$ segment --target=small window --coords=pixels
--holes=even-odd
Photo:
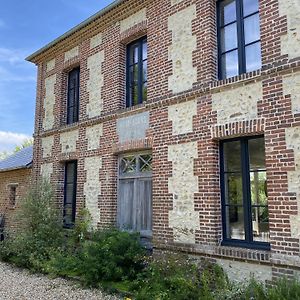
[[[77,178],[77,164],[76,160],[71,162],[67,162],[65,166],[65,174],[64,195],[64,211],[63,209],[64,225],[65,227],[69,228],[73,227],[75,222],[76,206],[76,200]]]
[[[129,107],[139,104],[147,100],[147,41],[146,36],[132,43],[127,46],[127,97],[126,106]]]
[[[235,76],[244,73],[257,70],[261,68],[261,54],[260,31],[259,6],[258,0],[224,0],[218,2],[218,21],[219,51],[219,78],[223,79]]]
[[[77,68],[69,72],[68,77],[68,85],[67,106],[67,124],[71,124],[77,122],[78,122],[79,116],[79,96],[80,76],[80,70],[81,69]]]
[[[220,155],[221,159],[221,180],[222,202],[223,230],[223,244],[265,249],[269,248],[269,219],[267,199],[265,157],[264,137],[251,137],[225,141],[221,143]]]
[[[9,188],[9,206],[11,207],[15,207],[16,203],[17,189],[17,185],[10,185]]]

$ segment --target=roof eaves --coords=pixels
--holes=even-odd
[[[27,57],[26,60],[30,62],[34,62],[34,58],[35,58],[39,55],[57,44],[61,41],[72,35],[74,33],[80,30],[86,26],[114,8],[126,0],[115,0],[115,1],[98,12],[79,24],[68,31],[43,47]]]
[[[12,168],[0,169],[0,173],[2,173],[6,172],[19,170],[24,169],[30,169],[32,167],[32,163],[29,164],[25,166],[20,166]]]

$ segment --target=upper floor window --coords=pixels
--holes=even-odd
[[[218,35],[219,45],[218,49],[219,53],[219,78],[223,79],[235,76],[244,73],[260,69],[261,67],[261,54],[260,31],[259,8],[259,0],[224,0],[218,2]]]
[[[222,142],[220,151],[221,157],[221,181],[222,203],[223,235],[223,244],[256,248],[269,248],[269,218],[267,200],[265,154],[264,137],[245,137],[238,139],[230,140]]]
[[[79,96],[80,76],[80,68],[76,68],[69,72],[68,77],[68,83],[67,104],[67,124],[71,124],[77,122],[78,122],[79,116]]]
[[[127,74],[126,78],[127,92],[127,97],[126,106],[129,107],[139,104],[143,102],[147,99],[147,39],[148,38],[144,37],[135,41],[127,46]]]

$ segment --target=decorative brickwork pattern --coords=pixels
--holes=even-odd
[[[44,111],[43,128],[44,130],[48,130],[53,128],[54,124],[54,114],[55,96],[55,92],[56,74],[53,75],[45,79],[45,90],[46,88],[44,103]]]

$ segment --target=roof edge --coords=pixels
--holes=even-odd
[[[46,51],[63,40],[67,38],[73,34],[74,33],[80,30],[100,17],[114,8],[126,0],[116,0],[101,10],[82,22],[76,26],[72,28],[62,35],[55,39],[51,42],[47,44],[46,45],[24,59],[27,61],[34,63],[34,60],[37,56]]]
[[[13,168],[0,169],[0,173],[8,172],[11,171],[15,171],[24,169],[28,169],[32,168],[32,163],[31,163],[27,165],[26,165]]]

